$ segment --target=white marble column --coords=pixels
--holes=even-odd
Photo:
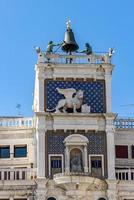
[[[43,78],[39,78],[39,83],[38,87],[39,91],[39,97],[38,95],[39,100],[38,101],[39,103],[38,108],[39,110],[37,111],[44,111],[44,95],[45,97],[44,91],[45,93],[44,88],[44,79]]]
[[[115,179],[115,151],[114,136],[114,130],[112,128],[108,128],[107,126],[106,130],[107,144],[107,165],[108,175],[108,179]]]
[[[45,133],[44,129],[37,129],[37,177],[40,178],[45,178]]]
[[[14,157],[14,145],[10,145],[10,159],[12,159],[13,161]]]
[[[84,146],[84,172],[88,172],[88,168],[87,157],[87,146]]]
[[[35,76],[35,90],[34,94],[35,92],[34,97],[34,109],[37,111],[35,112],[40,112],[44,111],[44,98],[45,94],[44,85],[44,75],[43,66],[42,66],[38,64],[38,65],[35,66],[36,75]]]
[[[105,74],[105,81],[106,95],[106,112],[108,113],[112,112],[112,101],[111,86],[111,74],[108,74],[111,72]]]
[[[66,162],[65,171],[67,173],[71,172],[70,171],[70,159],[69,148],[70,147],[66,146],[66,159],[65,164]]]

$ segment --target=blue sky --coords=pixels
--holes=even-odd
[[[25,116],[32,116],[32,110],[34,83],[34,66],[37,60],[37,56],[34,50],[34,46],[40,46],[44,51],[49,40],[52,40],[59,43],[59,42],[63,41],[66,25],[65,24],[68,18],[71,19],[73,31],[75,35],[76,40],[79,45],[80,49],[83,49],[85,42],[89,42],[92,46],[94,51],[107,51],[109,47],[114,47],[116,52],[113,58],[113,64],[115,64],[115,68],[113,74],[112,84],[113,104],[113,112],[119,113],[120,116],[134,117],[134,106],[120,106],[126,104],[134,104],[134,94],[133,90],[134,78],[134,60],[133,56],[134,40],[134,0],[114,0],[110,1],[106,0],[67,0],[69,1],[61,0],[0,0],[0,82],[0,116],[12,116],[18,114],[16,107],[17,103],[21,104],[21,114]]]

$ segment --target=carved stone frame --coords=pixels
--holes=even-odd
[[[71,149],[72,151],[75,147],[76,148],[80,149],[82,153],[83,163],[84,172],[87,173],[88,171],[87,153],[87,145],[89,141],[88,140],[85,136],[78,134],[72,134],[65,138],[64,142],[65,148],[65,171],[66,173],[70,173],[70,155]]]

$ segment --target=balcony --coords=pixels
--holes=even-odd
[[[0,117],[0,127],[4,128],[13,127],[20,127],[22,128],[31,127],[32,129],[33,125],[33,118],[29,118],[17,117]]]
[[[89,173],[68,173],[64,172],[66,173],[61,173],[55,174],[53,178],[55,182],[58,186],[66,189],[67,190],[72,191],[72,193],[77,189],[79,188],[79,190],[83,191],[95,189],[102,190],[107,187],[107,186],[106,182],[105,182],[103,177],[98,178],[94,176],[93,176]]]
[[[20,181],[24,180],[24,181],[28,180],[32,180],[36,179],[36,169],[30,168],[31,169],[25,168],[18,168],[14,169],[0,169],[0,182],[3,181],[18,181],[22,180]]]
[[[116,179],[119,180],[125,180],[123,181],[130,180],[128,181],[134,180],[134,169],[116,169]]]
[[[66,54],[53,54],[47,55],[43,52],[40,52],[38,55],[38,64],[41,63],[46,63],[63,64],[90,64],[88,63],[92,64],[96,64],[111,63],[111,59],[109,55],[108,54],[108,53],[93,54],[89,55],[75,54],[70,55]]]

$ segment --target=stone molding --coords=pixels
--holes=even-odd
[[[89,142],[87,138],[85,136],[78,134],[74,134],[72,135],[68,135],[70,136],[66,137],[64,141],[65,145],[65,146],[72,145],[82,145],[87,146],[88,141]]]

